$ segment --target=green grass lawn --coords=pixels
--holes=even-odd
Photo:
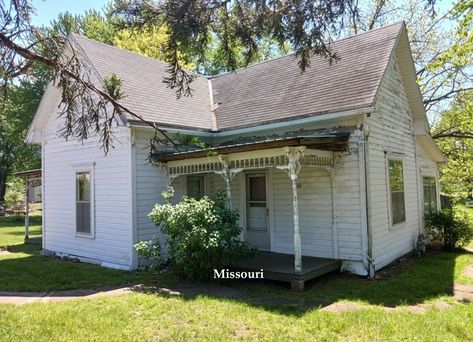
[[[39,255],[42,246],[23,243],[24,239],[24,230],[23,221],[19,221],[12,217],[1,217],[0,222],[0,251],[7,249],[9,253],[0,252],[0,291],[39,291],[37,292],[79,289],[88,289],[106,286],[140,283],[151,277],[150,273],[138,272],[130,272],[108,269],[93,265],[55,259]],[[32,216],[32,232],[36,235],[41,234],[41,216]]]
[[[14,216],[10,216],[8,217],[0,217],[0,250],[5,247],[11,245],[15,245],[24,243],[24,236],[25,232],[24,225],[24,217],[17,218]],[[31,214],[30,219],[30,237],[34,237],[41,236],[41,215],[39,211],[38,211]]]
[[[311,340],[376,341],[394,340],[399,341],[473,341],[473,303],[456,301],[452,295],[453,284],[473,285],[473,279],[463,275],[465,268],[473,265],[473,252],[456,253],[436,252],[415,260],[398,274],[392,275],[383,280],[369,280],[346,274],[332,274],[308,284],[308,290],[302,293],[293,293],[284,284],[256,281],[230,284],[248,295],[241,299],[224,299],[202,294],[184,297],[152,293],[133,293],[117,297],[106,297],[57,303],[37,303],[20,306],[0,305],[0,341],[108,341],[191,340],[284,340],[307,341]],[[0,291],[17,289],[34,291],[84,288],[138,281],[153,282],[163,286],[172,285],[173,278],[168,275],[152,277],[144,273],[132,273],[108,270],[95,266],[50,259],[39,256],[36,247],[17,245],[9,249],[14,253],[0,257]],[[357,310],[337,313],[322,311],[318,305],[283,305],[282,300],[304,303],[341,303],[359,306]],[[408,308],[414,305],[424,305],[424,312],[414,312]],[[450,307],[444,308],[434,306],[440,301]]]
[[[230,300],[204,295],[181,297],[156,294],[133,293],[125,296],[56,303],[38,303],[16,307],[9,305],[0,305],[0,317],[9,317],[0,321],[0,340],[11,341],[125,341],[173,340],[186,341],[193,339],[219,341],[237,339],[241,340],[296,341],[332,341],[336,340],[347,341],[473,341],[473,304],[457,302],[451,297],[449,289],[453,282],[471,282],[460,275],[465,267],[473,264],[473,254],[442,253],[421,259],[398,276],[384,281],[370,281],[351,276],[330,276],[311,284],[309,290],[300,294],[292,293],[283,286],[263,283],[241,285],[248,291],[248,299]],[[321,311],[318,307],[308,309],[286,305],[253,302],[250,298],[260,295],[307,300],[321,299],[349,304],[362,304],[362,308],[355,311],[337,313]],[[419,304],[432,303],[440,299],[452,306],[441,309],[433,305],[424,312],[411,312],[405,304]],[[385,306],[398,308],[390,311]]]

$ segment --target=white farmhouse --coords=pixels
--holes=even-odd
[[[330,261],[320,273],[336,267],[363,275],[371,274],[414,249],[419,234],[424,233],[423,222],[424,212],[439,207],[438,165],[446,160],[429,135],[428,126],[404,23],[395,24],[337,41],[332,46],[341,59],[333,64],[316,56],[305,73],[301,73],[293,54],[252,65],[236,72],[213,77],[199,76],[192,84],[193,96],[176,100],[175,92],[162,83],[166,67],[164,63],[75,35],[70,38],[77,50],[90,65],[98,83],[113,72],[121,78],[126,95],[123,104],[170,133],[198,136],[213,147],[213,154],[196,149],[180,151],[164,149],[153,152],[153,163],[148,163],[149,139],[155,132],[142,123],[125,117],[115,132],[116,146],[107,156],[99,147],[98,138],[90,138],[83,142],[66,141],[57,133],[64,123],[58,116],[59,93],[52,85],[43,96],[26,141],[42,145],[43,249],[109,267],[130,270],[137,268],[137,260],[132,247],[137,241],[149,239],[160,232],[146,216],[161,199],[160,193],[171,183],[179,195],[199,196],[227,190],[230,205],[239,211],[244,240],[263,251],[267,262],[290,260],[290,278],[303,280],[318,274],[313,261]]]

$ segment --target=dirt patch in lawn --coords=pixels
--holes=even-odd
[[[457,301],[464,302],[473,302],[473,286],[469,285],[455,284],[453,289],[454,297]]]
[[[466,268],[464,272],[464,276],[468,277],[473,278],[473,266],[470,266]]]
[[[405,310],[416,313],[423,314],[427,312],[431,308],[435,308],[441,310],[448,309],[452,307],[453,305],[444,301],[439,300],[431,304],[421,304],[406,306],[392,307],[388,307],[380,306],[384,311],[389,312],[397,312]],[[321,311],[336,313],[351,312],[366,309],[372,308],[374,306],[366,304],[350,303],[340,302],[342,303],[334,303],[327,306],[321,309]]]
[[[319,311],[338,313],[349,312],[361,310],[368,307],[369,306],[361,304],[353,303],[337,302],[324,307]]]
[[[407,306],[389,307],[381,307],[384,311],[391,312],[400,311],[406,309],[412,312],[421,313],[426,313],[429,308],[435,308],[439,310],[443,310],[451,308],[454,304],[442,300],[438,300],[428,304],[420,304]],[[320,310],[323,311],[338,313],[350,311],[356,311],[372,307],[371,305],[356,303],[337,302],[326,306]],[[455,284],[452,291],[454,299],[458,302],[463,303],[468,303],[473,302],[473,286],[471,285]]]
[[[416,262],[418,259],[418,255],[412,252],[412,253],[407,254],[400,258],[395,261],[386,267],[376,272],[375,279],[373,280],[387,280],[393,278],[397,276]],[[432,251],[428,253],[433,253]]]
[[[101,290],[77,290],[53,292],[0,292],[0,304],[9,304],[20,305],[38,302],[60,302],[83,298],[95,298],[101,296],[116,296],[125,294],[130,292],[133,289],[129,287],[121,287],[119,288],[105,288]]]

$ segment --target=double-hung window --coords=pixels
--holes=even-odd
[[[436,179],[433,177],[423,177],[423,185],[424,207],[424,215],[427,215],[437,211],[437,200]]]
[[[391,223],[393,225],[406,221],[405,200],[404,181],[403,164],[402,160],[396,159],[388,159],[389,190],[390,201]]]
[[[92,179],[93,175],[90,170],[78,171],[75,174],[75,211],[76,215],[75,220],[75,231],[77,235],[93,237],[94,233],[94,226],[93,193],[93,184]]]

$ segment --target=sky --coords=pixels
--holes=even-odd
[[[86,10],[91,9],[101,10],[110,0],[32,0],[32,4],[36,9],[36,15],[32,19],[33,24],[36,26],[49,25],[50,21],[56,18],[59,13],[68,11],[74,14],[83,14]]]
[[[32,21],[35,26],[49,25],[51,20],[56,19],[59,13],[68,11],[74,14],[83,14],[86,10],[91,9],[101,10],[110,0],[31,0],[36,9],[36,16],[34,16]],[[436,4],[438,12],[443,12],[452,2],[452,0],[437,0]],[[406,0],[398,0],[402,2]]]

